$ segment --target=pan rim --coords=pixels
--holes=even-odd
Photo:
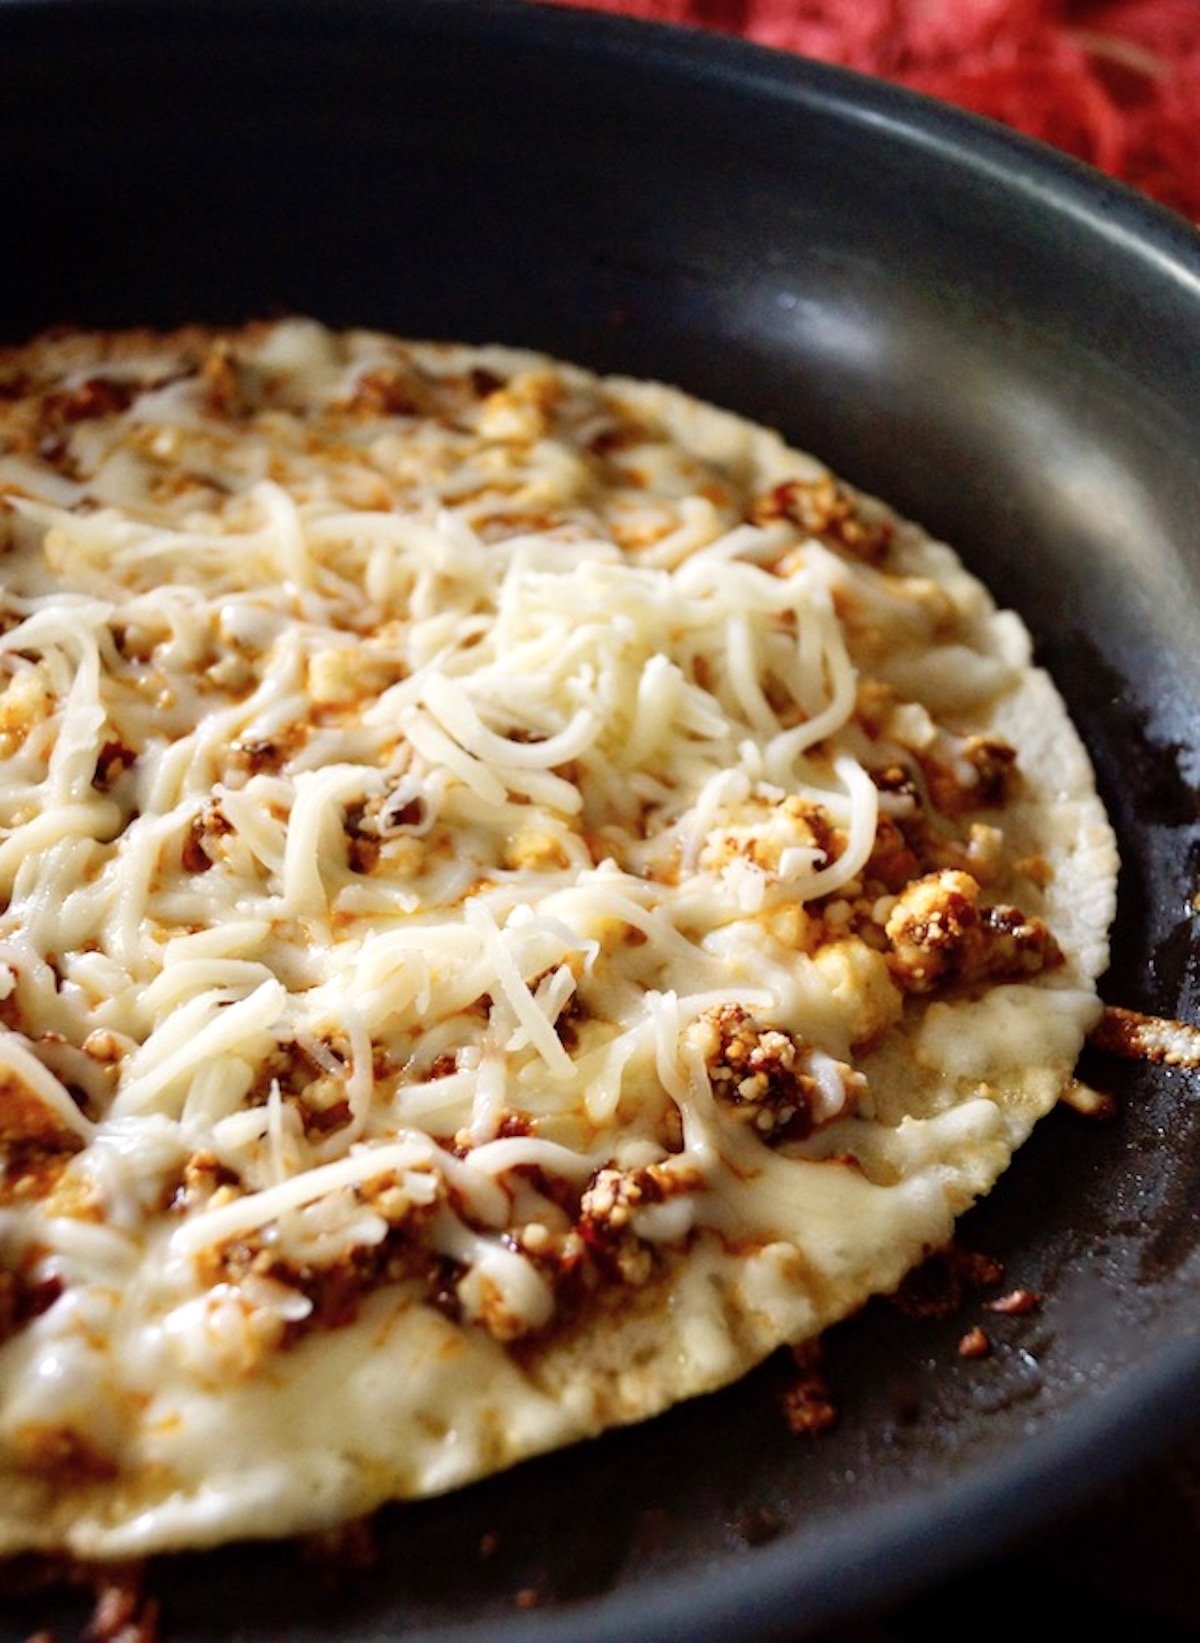
[[[639,1598],[639,1637],[666,1637],[686,1618],[693,1639],[768,1638],[786,1600],[803,1589],[807,1612],[787,1622],[789,1635],[863,1614],[1014,1540],[1029,1527],[1028,1491],[1039,1491],[1038,1525],[1068,1512],[1096,1490],[1119,1481],[1189,1425],[1200,1384],[1200,1334],[1187,1329],[1150,1369],[1139,1366],[1101,1396],[1077,1405],[1018,1451],[954,1481],[925,1501],[925,1520],[914,1525],[911,1499],[868,1509],[858,1523],[820,1532],[809,1547],[790,1534],[759,1550],[740,1568],[664,1580]],[[848,70],[795,59],[766,47],[673,25],[571,10],[533,0],[356,0],[342,6],[320,0],[22,0],[0,4],[0,33],[23,17],[56,12],[63,28],[84,14],[161,19],[164,3],[197,22],[210,15],[284,21],[289,15],[346,20],[422,17],[421,27],[466,30],[482,26],[536,44],[539,38],[656,62],[655,72],[737,83],[749,94],[795,100],[878,129],[1025,196],[1038,209],[1143,266],[1200,310],[1200,235],[1184,219],[1088,166],[988,121]],[[630,1593],[621,1591],[508,1622],[475,1621],[410,1636],[473,1636],[485,1631],[502,1643],[566,1636],[583,1643],[627,1635]],[[837,1566],[836,1583],[817,1579],[819,1562]],[[1118,1432],[1120,1445],[1099,1441]]]

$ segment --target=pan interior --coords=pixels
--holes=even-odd
[[[297,312],[414,335],[529,345],[599,368],[658,377],[767,422],[944,537],[1027,622],[1089,745],[1124,855],[1109,1001],[1195,1019],[1200,665],[1194,634],[1200,587],[1200,250],[1188,227],[1047,152],[887,88],[717,39],[515,3],[307,4],[9,0],[0,13],[7,90],[0,108],[0,217],[6,224],[0,335],[14,342],[47,324],[171,324]],[[245,1637],[392,1636],[487,1628],[489,1636],[617,1637],[637,1618],[640,1635],[787,1636],[855,1614],[1065,1506],[1180,1425],[1200,1370],[1195,1189],[1200,1140],[1193,1074],[1093,1060],[1085,1074],[1121,1098],[1122,1117],[1107,1128],[1055,1113],[964,1227],[964,1240],[1003,1260],[1009,1282],[1046,1294],[1038,1314],[1009,1321],[990,1360],[967,1366],[954,1353],[964,1319],[913,1321],[883,1303],[832,1333],[828,1368],[844,1419],[820,1442],[789,1435],[778,1412],[779,1362],[729,1392],[445,1500],[383,1514],[380,1563],[331,1589],[328,1570],[280,1548],[180,1559],[163,1577],[173,1638],[227,1637],[230,1612]]]

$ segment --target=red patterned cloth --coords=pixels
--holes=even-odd
[[[573,4],[721,31],[885,77],[1003,122],[1064,150],[1131,184],[1192,219],[1200,222],[1200,0],[557,0]]]

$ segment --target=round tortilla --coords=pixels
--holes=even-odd
[[[783,1343],[809,1341],[937,1250],[1063,1091],[1098,1007],[1118,863],[1086,753],[1023,630],[943,546],[765,430],[666,386],[608,378],[511,348],[413,343],[296,320],[230,330],[52,336],[0,356],[0,536],[6,548],[0,698],[0,976],[5,977],[0,1100],[0,1549],[114,1558],[327,1528],[394,1499],[432,1495],[731,1382]]]

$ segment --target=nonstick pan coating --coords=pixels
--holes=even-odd
[[[602,368],[660,377],[770,423],[942,535],[1027,620],[1091,750],[1124,854],[1109,1001],[1195,1020],[1200,658],[1200,245],[1188,226],[1081,167],[982,123],[879,84],[719,38],[523,4],[172,0],[5,0],[0,6],[0,337],[16,342],[43,325],[214,322],[292,311],[413,334],[532,345]],[[446,1499],[383,1513],[378,1564],[331,1587],[328,1573],[279,1547],[177,1559],[153,1573],[169,1639],[486,1636],[512,1640],[795,1637],[870,1612],[1044,1524],[1184,1431],[1200,1388],[1197,1075],[1088,1056],[1086,1077],[1120,1096],[1121,1117],[1106,1127],[1055,1112],[963,1228],[964,1242],[1004,1261],[1006,1282],[1045,1292],[1040,1311],[996,1325],[991,1357],[967,1363],[954,1350],[972,1309],[945,1321],[911,1320],[883,1302],[830,1333],[827,1369],[843,1418],[820,1440],[789,1434],[778,1409],[778,1360],[726,1392]],[[75,1612],[43,1596],[0,1619],[14,1637]]]

